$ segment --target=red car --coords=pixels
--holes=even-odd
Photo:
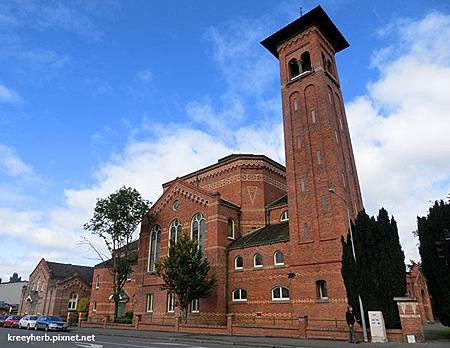
[[[14,327],[18,328],[21,317],[16,315],[12,315],[7,318],[4,323],[3,326],[6,327],[14,328]]]

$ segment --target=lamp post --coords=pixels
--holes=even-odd
[[[351,243],[353,256],[355,263],[357,262],[354,244],[353,237],[352,227],[349,209],[346,201],[342,196],[337,193],[336,193],[334,189],[330,188],[329,192],[337,196],[344,204],[346,209],[347,215],[347,220],[349,228],[350,236]],[[368,342],[367,329],[365,319],[365,314],[361,296],[358,294],[359,303],[361,315],[361,321],[363,330],[363,334],[364,342]]]

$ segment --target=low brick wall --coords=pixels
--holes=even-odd
[[[106,320],[100,321],[95,323],[87,321],[80,322],[80,327],[89,328],[104,328],[133,330],[131,329],[142,330],[187,333],[196,334],[219,335],[274,337],[301,338],[317,339],[348,340],[348,329],[341,321],[335,320],[327,320],[327,325],[320,322],[324,319],[315,319],[309,320],[305,317],[296,319],[292,318],[286,318],[281,320],[278,318],[263,318],[259,319],[251,318],[237,318],[233,315],[228,315],[226,321],[226,325],[214,324],[207,325],[198,320],[181,324],[181,318],[159,318],[151,322],[147,322],[140,321],[141,317],[136,317],[133,325],[129,324],[119,324]],[[387,329],[388,342],[405,342],[405,332],[401,329]],[[362,341],[362,330],[359,326],[356,333],[358,341]],[[370,330],[369,332],[369,342],[370,340]]]

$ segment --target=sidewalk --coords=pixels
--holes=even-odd
[[[172,333],[155,331],[139,330],[106,329],[98,328],[71,328],[72,333],[86,334],[86,333],[105,336],[116,336],[129,337],[153,340],[167,340],[177,342],[203,343],[204,342],[212,343],[230,347],[236,345],[265,348],[302,348],[347,347],[354,347],[356,346],[345,341],[338,341],[310,339],[275,338],[267,337],[229,336],[198,335],[196,334]],[[364,347],[387,347],[391,348],[400,347],[419,347],[448,348],[450,342],[428,342],[420,344],[394,343],[361,343],[357,346]]]

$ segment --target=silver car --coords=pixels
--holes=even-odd
[[[21,318],[18,324],[18,327],[21,328],[31,329],[35,328],[36,324],[36,320],[37,321],[39,317],[34,315],[26,315],[22,318]]]

